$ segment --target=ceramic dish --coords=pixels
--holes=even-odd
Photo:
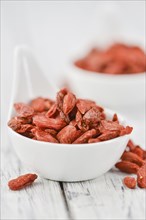
[[[125,148],[130,137],[130,135],[123,136],[110,140],[102,142],[89,144],[60,144],[44,142],[40,141],[32,140],[21,135],[8,128],[9,135],[13,146],[18,156],[22,161],[37,172],[42,177],[58,181],[80,181],[92,179],[99,176],[103,174],[113,167],[122,154]],[[52,87],[52,97],[56,89],[52,84],[45,79],[35,59],[28,49],[24,47],[17,48],[15,56],[16,63],[15,64],[15,83],[12,95],[12,101],[10,106],[10,110],[8,120],[14,116],[13,107],[13,103],[19,101],[26,102],[39,95],[44,96],[48,93],[48,85],[51,93],[51,85]],[[110,119],[115,112],[107,109],[106,108],[105,112]],[[124,125],[124,119],[118,114],[119,122]]]

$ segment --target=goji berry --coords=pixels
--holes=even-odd
[[[10,180],[8,183],[9,188],[12,190],[19,190],[27,186],[32,184],[35,180],[37,177],[37,175],[35,174],[27,174],[23,175],[18,177],[18,178]]]
[[[136,179],[133,177],[125,177],[123,181],[126,186],[131,189],[134,189],[136,186]]]

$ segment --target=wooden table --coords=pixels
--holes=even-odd
[[[114,169],[102,176],[96,179],[88,181],[75,183],[62,183],[39,178],[33,185],[20,191],[11,191],[8,189],[7,182],[11,179],[25,173],[32,172],[24,167],[15,154],[14,151],[9,148],[5,148],[2,152],[2,191],[1,196],[2,202],[1,209],[2,207],[1,219],[23,219],[27,220],[38,219],[105,219],[145,219],[145,189],[140,189],[130,190],[123,185],[122,180],[125,174],[119,172]]]

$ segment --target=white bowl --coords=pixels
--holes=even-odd
[[[41,176],[45,178],[54,180],[59,181],[82,181],[92,179],[97,177],[103,174],[112,168],[118,160],[126,147],[127,143],[130,138],[129,135],[122,136],[114,139],[102,142],[89,144],[61,144],[51,143],[33,140],[25,137],[15,132],[9,128],[9,133],[12,144],[19,158],[27,165],[31,168],[35,170]],[[106,114],[111,118],[114,113],[110,110],[106,110]],[[118,115],[121,123],[124,124],[123,118],[119,115]]]
[[[50,143],[39,141],[33,140],[25,137],[13,131],[12,129],[8,128],[9,133],[12,144],[19,158],[31,168],[36,170],[37,173],[42,177],[58,181],[79,181],[91,179],[97,177],[101,175],[110,169],[116,162],[120,157],[123,152],[130,137],[130,135],[123,136],[107,141],[97,143],[87,144],[62,144]],[[27,47],[22,46],[16,48],[15,53],[14,83],[13,87],[12,96],[9,115],[8,120],[14,116],[13,103],[18,102],[28,102],[33,98],[39,96],[45,96],[49,94],[55,97],[56,91],[57,88],[51,82],[46,79],[42,73],[42,69],[39,67],[38,63],[35,58],[31,52]],[[115,112],[109,111],[111,110],[106,110],[106,114],[110,119]],[[118,115],[120,121],[124,126],[124,121],[122,117]]]
[[[80,68],[74,65],[75,58],[74,60],[67,62],[64,68],[64,72],[66,80],[67,80],[67,84],[72,91],[80,97],[86,98],[94,100],[99,104],[109,108],[115,109],[119,111],[123,108],[127,107],[132,106],[144,105],[145,101],[145,73],[132,74],[116,75],[99,73],[86,70]]]

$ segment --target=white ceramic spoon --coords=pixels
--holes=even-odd
[[[32,167],[42,177],[58,181],[80,181],[92,179],[97,177],[103,174],[113,167],[116,162],[120,157],[124,150],[129,139],[129,135],[122,136],[108,141],[96,143],[88,144],[79,144],[75,145],[50,143],[33,140],[25,137],[13,131],[12,129],[8,128],[9,133],[12,144],[16,152],[20,159],[30,167]],[[35,59],[31,52],[25,47],[18,47],[15,52],[15,71],[14,69],[15,79],[14,88],[12,96],[12,100],[10,108],[10,112],[8,120],[14,115],[13,108],[13,103],[21,101],[22,102],[28,102],[33,98],[39,96],[51,97],[55,98],[55,94],[57,89],[52,83],[47,81],[44,76]],[[106,113],[109,118],[113,117],[114,112],[106,109]],[[123,118],[119,115],[119,119],[122,124],[124,123]]]

